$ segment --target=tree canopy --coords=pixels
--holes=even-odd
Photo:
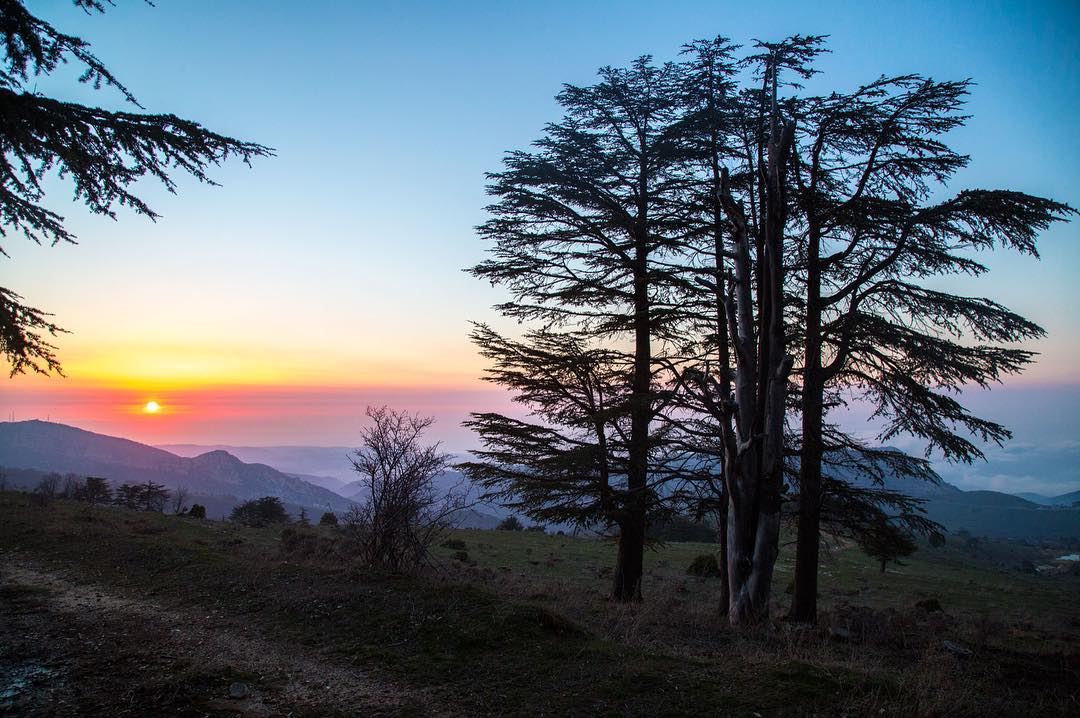
[[[794,618],[814,620],[820,530],[897,548],[913,533],[936,533],[916,501],[883,485],[892,475],[935,482],[928,459],[880,445],[899,435],[914,437],[948,461],[980,458],[980,442],[1007,440],[1008,430],[965,409],[960,393],[971,386],[986,387],[1022,370],[1034,354],[1021,344],[1044,334],[1040,327],[988,298],[962,296],[940,289],[939,276],[985,274],[978,252],[1005,249],[1036,256],[1037,235],[1076,212],[1063,203],[1010,190],[968,188],[949,196],[948,184],[970,159],[946,145],[946,134],[963,124],[969,81],[937,81],[914,74],[879,78],[853,90],[809,95],[800,84],[817,74],[815,59],[826,50],[822,36],[794,36],[778,42],[757,42],[745,52],[722,37],[688,44],[681,61],[658,65],[645,56],[625,68],[602,68],[595,86],[567,86],[558,98],[565,112],[528,151],[510,152],[503,171],[490,175],[491,219],[478,230],[491,243],[490,258],[469,271],[509,289],[513,298],[496,309],[530,326],[518,340],[480,325],[472,337],[493,366],[487,378],[508,388],[533,412],[529,420],[479,413],[468,422],[485,444],[467,470],[510,506],[538,519],[616,525],[620,532],[619,565],[631,565],[657,506],[679,503],[693,515],[717,511],[726,576],[724,605],[734,623],[766,615],[781,520],[786,510],[799,526]],[[883,428],[875,444],[841,430],[837,411],[853,399],[869,402]],[[640,596],[639,586],[621,585],[617,569],[614,597]]]
[[[15,232],[37,243],[76,242],[76,237],[66,228],[63,216],[45,205],[45,179],[53,175],[74,185],[74,198],[93,213],[116,219],[116,208],[125,207],[154,221],[159,216],[136,192],[135,183],[145,178],[155,179],[170,192],[176,192],[175,174],[185,174],[203,183],[214,184],[208,169],[234,156],[247,164],[254,158],[274,154],[270,148],[210,131],[195,122],[172,115],[108,110],[43,96],[35,90],[35,80],[70,62],[83,70],[78,81],[117,92],[132,108],[143,110],[133,93],[93,54],[87,41],[61,32],[50,23],[32,14],[21,0],[0,0],[0,37],[3,43],[3,58],[0,62],[0,238]],[[62,371],[51,338],[63,331],[45,311],[29,306],[16,291],[0,287],[0,352],[11,365],[10,375],[31,371],[45,373]],[[101,0],[73,0],[74,5],[86,12],[104,12],[107,4]],[[0,245],[0,255],[9,256]]]

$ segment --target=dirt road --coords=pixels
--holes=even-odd
[[[150,598],[126,596],[102,586],[85,583],[29,560],[8,554],[0,558],[0,715],[39,716],[134,716],[163,715],[198,716],[415,715],[448,714],[420,692],[406,690],[385,678],[295,644],[282,645],[259,635],[257,630],[235,620],[191,609],[164,606]]]

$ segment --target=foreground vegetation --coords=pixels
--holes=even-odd
[[[1080,700],[1080,608],[1075,604],[1080,578],[1028,575],[1000,564],[1000,552],[955,542],[937,552],[926,550],[882,575],[874,561],[845,546],[828,553],[823,568],[823,622],[816,628],[773,621],[752,631],[730,631],[716,606],[716,581],[685,574],[693,558],[716,547],[703,544],[671,544],[647,555],[646,569],[656,587],[643,605],[623,605],[604,600],[611,546],[596,540],[527,532],[458,531],[435,551],[440,564],[419,579],[374,572],[342,558],[334,527],[292,528],[283,541],[280,528],[251,529],[229,524],[58,501],[45,508],[31,508],[26,494],[0,494],[0,602],[7,634],[0,643],[0,708],[31,715],[127,714],[237,715],[259,700],[267,714],[326,715],[354,713],[588,715],[794,715],[1045,715],[1075,712]],[[385,695],[364,705],[340,704],[334,686],[298,694],[291,670],[268,674],[239,659],[205,663],[184,658],[184,636],[208,636],[264,641],[285,653],[285,664],[311,662],[367,676]],[[135,599],[92,623],[56,609],[55,588],[29,584],[26,575],[54,575],[90,594]],[[33,660],[49,668],[49,689],[9,690],[17,668]],[[251,687],[251,697],[230,702],[224,698],[237,679]],[[790,582],[791,559],[781,556],[777,586]],[[164,630],[154,622],[153,611],[173,622]],[[132,605],[153,610],[135,619]]]

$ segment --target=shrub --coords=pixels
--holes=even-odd
[[[457,539],[449,539],[439,544],[444,548],[463,551],[467,548],[466,544],[463,540]]]
[[[439,488],[434,480],[450,466],[451,455],[441,452],[439,443],[424,445],[423,436],[434,420],[405,412],[369,407],[367,413],[373,424],[361,430],[362,446],[349,457],[367,496],[363,502],[349,511],[344,520],[344,530],[356,554],[369,565],[393,571],[412,571],[428,560],[430,547],[453,522],[465,505],[466,495],[461,483],[447,490]]]
[[[193,504],[187,513],[188,517],[199,519],[206,519],[206,509],[203,505],[197,504]]]
[[[257,499],[245,501],[233,509],[230,515],[230,520],[249,527],[261,527],[281,523],[288,523],[289,517],[280,499],[273,496],[267,496]]]
[[[546,533],[546,526],[538,524],[533,524],[535,525],[531,525],[524,530],[531,532]]]
[[[468,551],[460,550],[453,554],[452,558],[463,563],[469,563],[469,556],[467,552]]]
[[[320,526],[338,526],[339,523],[338,518],[334,512],[328,511],[323,513],[318,522]]]
[[[501,521],[497,526],[497,530],[514,531],[521,531],[525,528],[516,516],[511,515]]]
[[[715,555],[711,554],[701,554],[694,558],[687,570],[688,575],[703,577],[720,577],[721,573]]]
[[[718,536],[716,527],[705,521],[695,521],[690,517],[678,514],[673,514],[656,523],[650,527],[650,533],[652,537],[664,542],[686,542],[713,543],[717,542]]]

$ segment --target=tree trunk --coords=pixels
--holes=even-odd
[[[810,386],[804,387],[803,427],[803,449],[800,463],[799,486],[799,514],[793,600],[790,616],[792,620],[811,623],[816,622],[820,529],[822,443],[821,439],[822,403],[818,389],[812,381]]]
[[[820,519],[823,447],[824,386],[822,368],[820,235],[815,225],[811,223],[807,252],[806,331],[804,343],[804,361],[802,407],[802,448],[799,473],[799,513],[793,598],[790,616],[791,620],[814,623],[817,617],[817,593],[820,535]]]
[[[620,525],[619,547],[612,598],[621,601],[640,600],[646,525],[650,428],[652,413],[652,372],[650,304],[648,292],[647,260],[648,252],[646,225],[642,219],[635,238],[634,297],[634,330],[635,348],[630,410],[631,428],[628,450],[627,492],[625,507],[626,518]]]
[[[726,615],[730,604],[730,587],[728,569],[728,533],[727,529],[728,513],[728,506],[727,497],[725,494],[719,513],[717,527],[719,543],[720,562],[720,593],[719,604]]]
[[[756,513],[749,510],[740,510],[741,506],[752,503],[754,497],[742,475],[743,471],[738,465],[746,463],[745,457],[738,457],[735,462],[735,475],[731,483],[727,526],[728,540],[727,566],[729,590],[728,619],[733,626],[755,621],[758,611],[754,605],[749,586],[749,579],[754,567],[754,553]]]
[[[622,602],[640,601],[642,597],[641,590],[641,583],[643,572],[643,561],[645,530],[644,520],[639,521],[631,518],[620,525],[617,561],[613,582],[611,599]]]

